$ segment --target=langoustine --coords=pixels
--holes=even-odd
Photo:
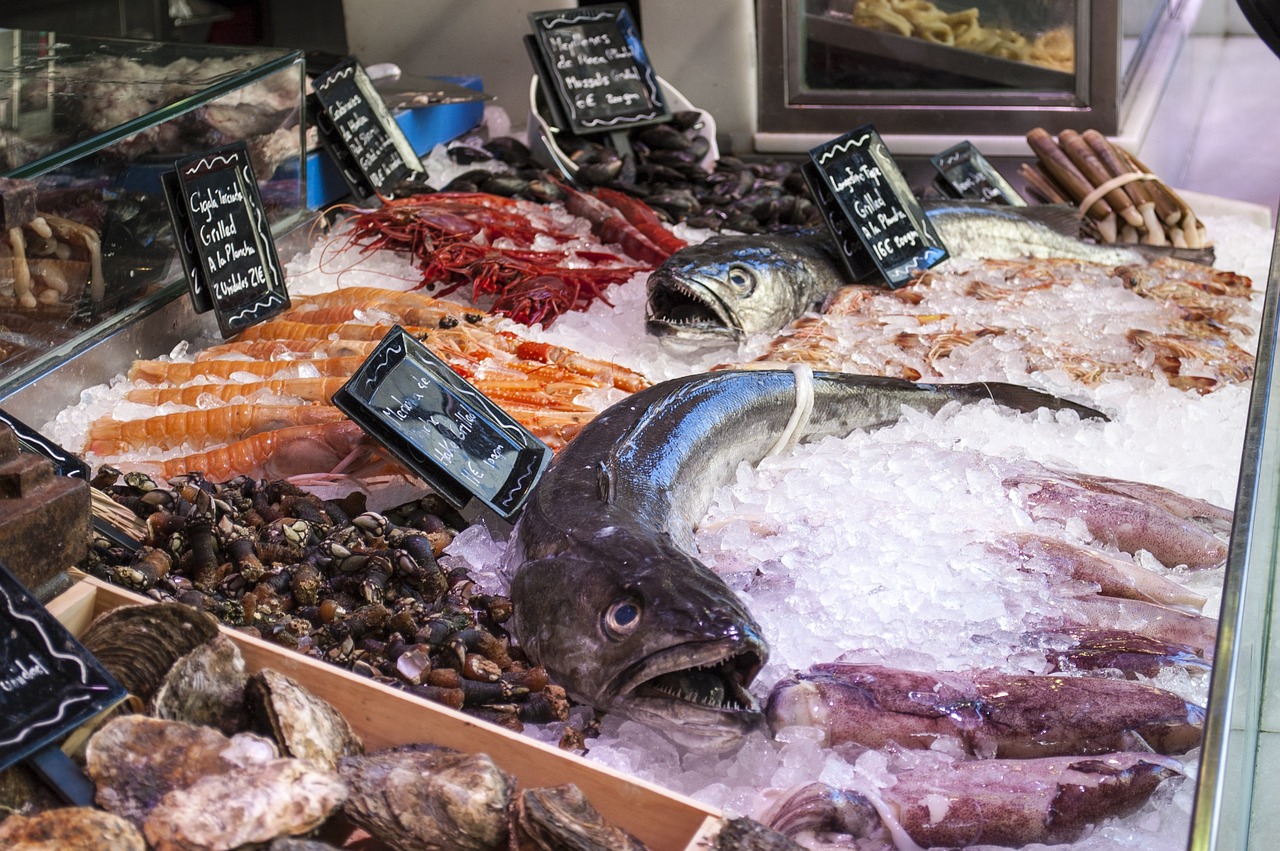
[[[944,673],[928,673],[867,664],[823,663],[778,682],[769,693],[766,716],[773,731],[798,725],[819,729],[824,743],[833,746],[850,743],[877,749],[892,743],[908,748],[942,747],[949,738],[957,741],[965,753],[984,758],[1027,758],[1094,754],[1147,748],[1163,754],[1181,754],[1199,745],[1205,710],[1169,692],[1130,681],[1056,675],[1012,675],[991,671]]]
[[[1032,760],[935,761],[897,772],[891,783],[883,788],[842,789],[817,781],[788,790],[761,819],[771,828],[793,836],[806,832],[844,835],[852,840],[869,839],[898,851],[983,846],[1020,847],[1034,843],[1053,844],[1078,840],[1089,826],[1136,811],[1164,781],[1183,775],[1175,760],[1147,754],[1122,752],[1090,757],[1049,757]]]

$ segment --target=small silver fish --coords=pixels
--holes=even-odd
[[[645,326],[650,334],[693,340],[740,340],[756,333],[774,333],[805,312],[819,307],[834,290],[850,281],[826,229],[794,235],[740,236],[721,235],[675,252],[649,276]],[[1144,264],[1160,257],[1171,257],[1211,264],[1212,249],[1176,249],[1164,247],[1099,245],[1076,238],[1079,220],[1073,208],[1063,205],[1019,207],[962,201],[925,201],[923,207],[951,257],[981,259],[1066,258],[1114,266]]]

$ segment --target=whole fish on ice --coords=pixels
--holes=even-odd
[[[769,653],[757,624],[728,586],[694,556],[693,534],[715,488],[729,480],[739,462],[757,462],[781,445],[895,423],[905,407],[935,413],[950,401],[975,402],[987,399],[1023,412],[1043,407],[1097,418],[1098,411],[1013,384],[928,385],[872,376],[768,370],[716,372],[673,379],[634,394],[598,415],[553,461],[531,495],[513,535],[511,589],[514,631],[525,653],[579,701],[652,725],[680,744],[706,750],[731,748],[762,723],[762,712],[748,688]]]
[[[674,252],[649,277],[645,324],[650,334],[688,339],[742,339],[752,334],[774,332],[807,311],[818,307],[834,290],[850,282],[826,229],[795,235],[742,236],[722,235]],[[1146,264],[1152,257],[1171,256],[1212,260],[1204,251],[1139,246],[1127,247],[1089,243],[1076,237],[1078,219],[1073,208],[1057,205],[1015,207],[966,201],[926,201],[925,212],[953,258],[1002,259],[1059,257],[1112,265]]]

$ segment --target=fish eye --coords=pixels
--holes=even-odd
[[[642,606],[632,598],[626,597],[614,601],[605,611],[602,618],[602,626],[605,633],[608,637],[619,640],[630,636],[638,627],[641,620]]]
[[[736,266],[729,269],[728,278],[729,282],[735,289],[744,294],[749,294],[754,288],[754,278],[749,271],[742,267]]]

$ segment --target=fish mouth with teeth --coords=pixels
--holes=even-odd
[[[656,336],[674,336],[737,339],[743,337],[743,330],[730,307],[710,290],[694,281],[679,281],[673,278],[664,277],[655,281],[651,279],[646,307],[646,330]]]
[[[668,736],[684,746],[703,751],[716,750],[738,744],[743,736],[763,726],[763,714],[759,701],[747,688],[763,665],[768,653],[762,642],[749,637],[740,640],[681,644],[650,655],[622,672],[615,682],[614,690],[617,698],[626,702],[629,716],[643,723],[660,726]]]

